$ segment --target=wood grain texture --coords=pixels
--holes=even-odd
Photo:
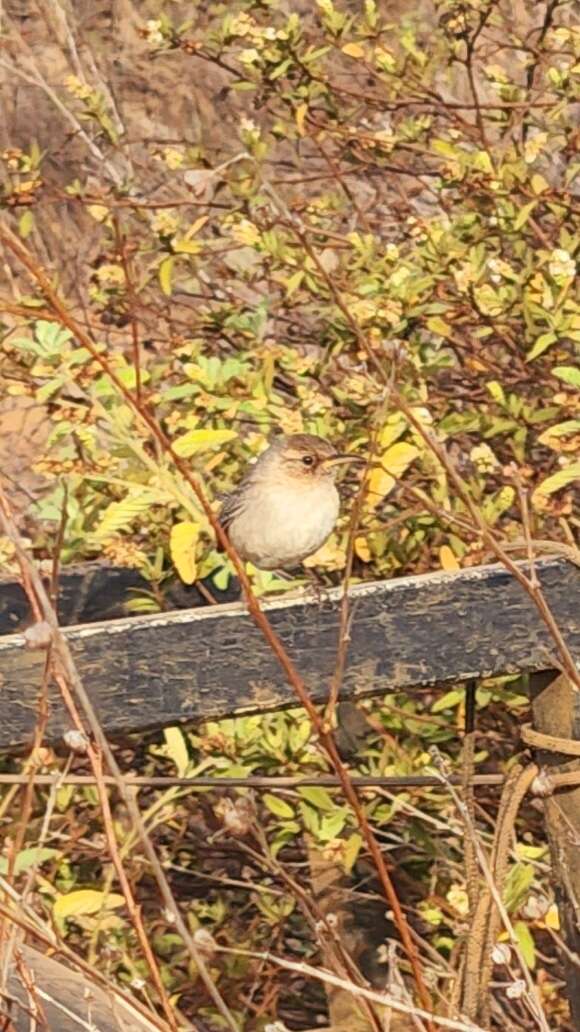
[[[155,1032],[155,1026],[141,1017],[121,996],[109,994],[78,972],[26,945],[19,945],[17,949],[22,967],[29,973],[29,980],[35,983],[36,1004],[44,1011],[50,1032],[79,1032],[90,1027],[101,1032]],[[29,1014],[31,1002],[16,965],[12,963],[8,981],[8,992],[14,1001],[11,1007],[6,1000],[0,1001],[0,1016],[10,1017],[12,1023],[9,1027],[17,1032],[29,1032],[34,1027]],[[37,1028],[46,1029],[44,1022],[39,1020]]]
[[[131,618],[71,628],[65,632],[106,732],[112,735],[230,715],[292,706],[295,698],[262,637],[240,603],[158,615]],[[551,640],[530,598],[504,568],[489,566],[453,573],[440,573],[358,585],[351,589],[352,623],[343,698],[381,694],[388,691],[484,676],[549,669],[556,666]],[[336,657],[340,590],[325,602],[280,600],[265,606],[272,624],[297,665],[317,702],[325,700]],[[29,740],[34,724],[44,656],[27,650],[20,634],[0,639],[0,748],[18,747]],[[550,560],[536,564],[543,589],[573,653],[580,657],[580,569],[562,560]],[[51,693],[50,740],[58,739],[70,726],[55,691]]]
[[[548,836],[562,932],[572,956],[580,957],[580,851],[577,846],[580,839],[580,787],[562,789],[543,801],[545,823]],[[539,731],[551,736],[580,740],[580,700],[577,692],[564,674],[551,679],[548,675],[539,675],[532,679],[531,690],[534,727]],[[568,999],[570,1004],[572,1027],[580,1032],[580,967],[570,957],[564,957]],[[580,761],[557,753],[538,751],[536,761],[551,772],[580,770]]]

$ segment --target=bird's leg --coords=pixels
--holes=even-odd
[[[305,587],[305,594],[312,594],[316,602],[320,605],[328,601],[330,597],[328,593],[327,586],[320,575],[316,571],[315,567],[308,567],[304,566],[301,573],[305,576],[308,583]]]

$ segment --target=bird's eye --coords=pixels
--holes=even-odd
[[[305,455],[302,460],[303,464],[306,466],[311,467],[314,463],[314,459],[312,455]]]

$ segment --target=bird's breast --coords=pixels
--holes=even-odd
[[[251,486],[245,493],[243,509],[230,526],[229,533],[232,543],[242,557],[262,569],[272,569],[290,567],[299,563],[318,549],[331,533],[339,513],[339,497],[334,483],[328,480],[321,484],[305,486],[292,490],[275,485],[256,484]]]

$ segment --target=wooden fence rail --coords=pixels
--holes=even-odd
[[[240,603],[122,619],[71,627],[65,631],[106,733],[114,735],[235,714],[266,711],[291,706],[296,700],[269,648]],[[495,565],[453,573],[438,573],[354,586],[350,591],[352,619],[343,697],[380,695],[385,692],[510,673],[530,673],[557,667],[553,644],[533,602],[508,572]],[[324,702],[336,660],[340,590],[334,590],[326,601],[280,600],[265,604],[269,620],[309,685],[313,699]],[[29,741],[35,722],[43,655],[27,649],[23,634],[0,637],[0,749],[15,749]],[[572,652],[580,657],[580,569],[564,560],[550,560],[536,564],[542,588]],[[70,724],[56,691],[52,693],[48,739],[59,739]],[[121,611],[119,570],[111,581],[116,613]],[[99,573],[98,592],[104,610],[110,603],[105,589],[106,572]],[[4,608],[2,590],[14,606],[14,585],[0,587],[0,611]],[[90,590],[84,601],[84,610],[96,611]],[[64,573],[63,594],[70,598],[70,586]],[[136,583],[129,578],[128,595]]]

